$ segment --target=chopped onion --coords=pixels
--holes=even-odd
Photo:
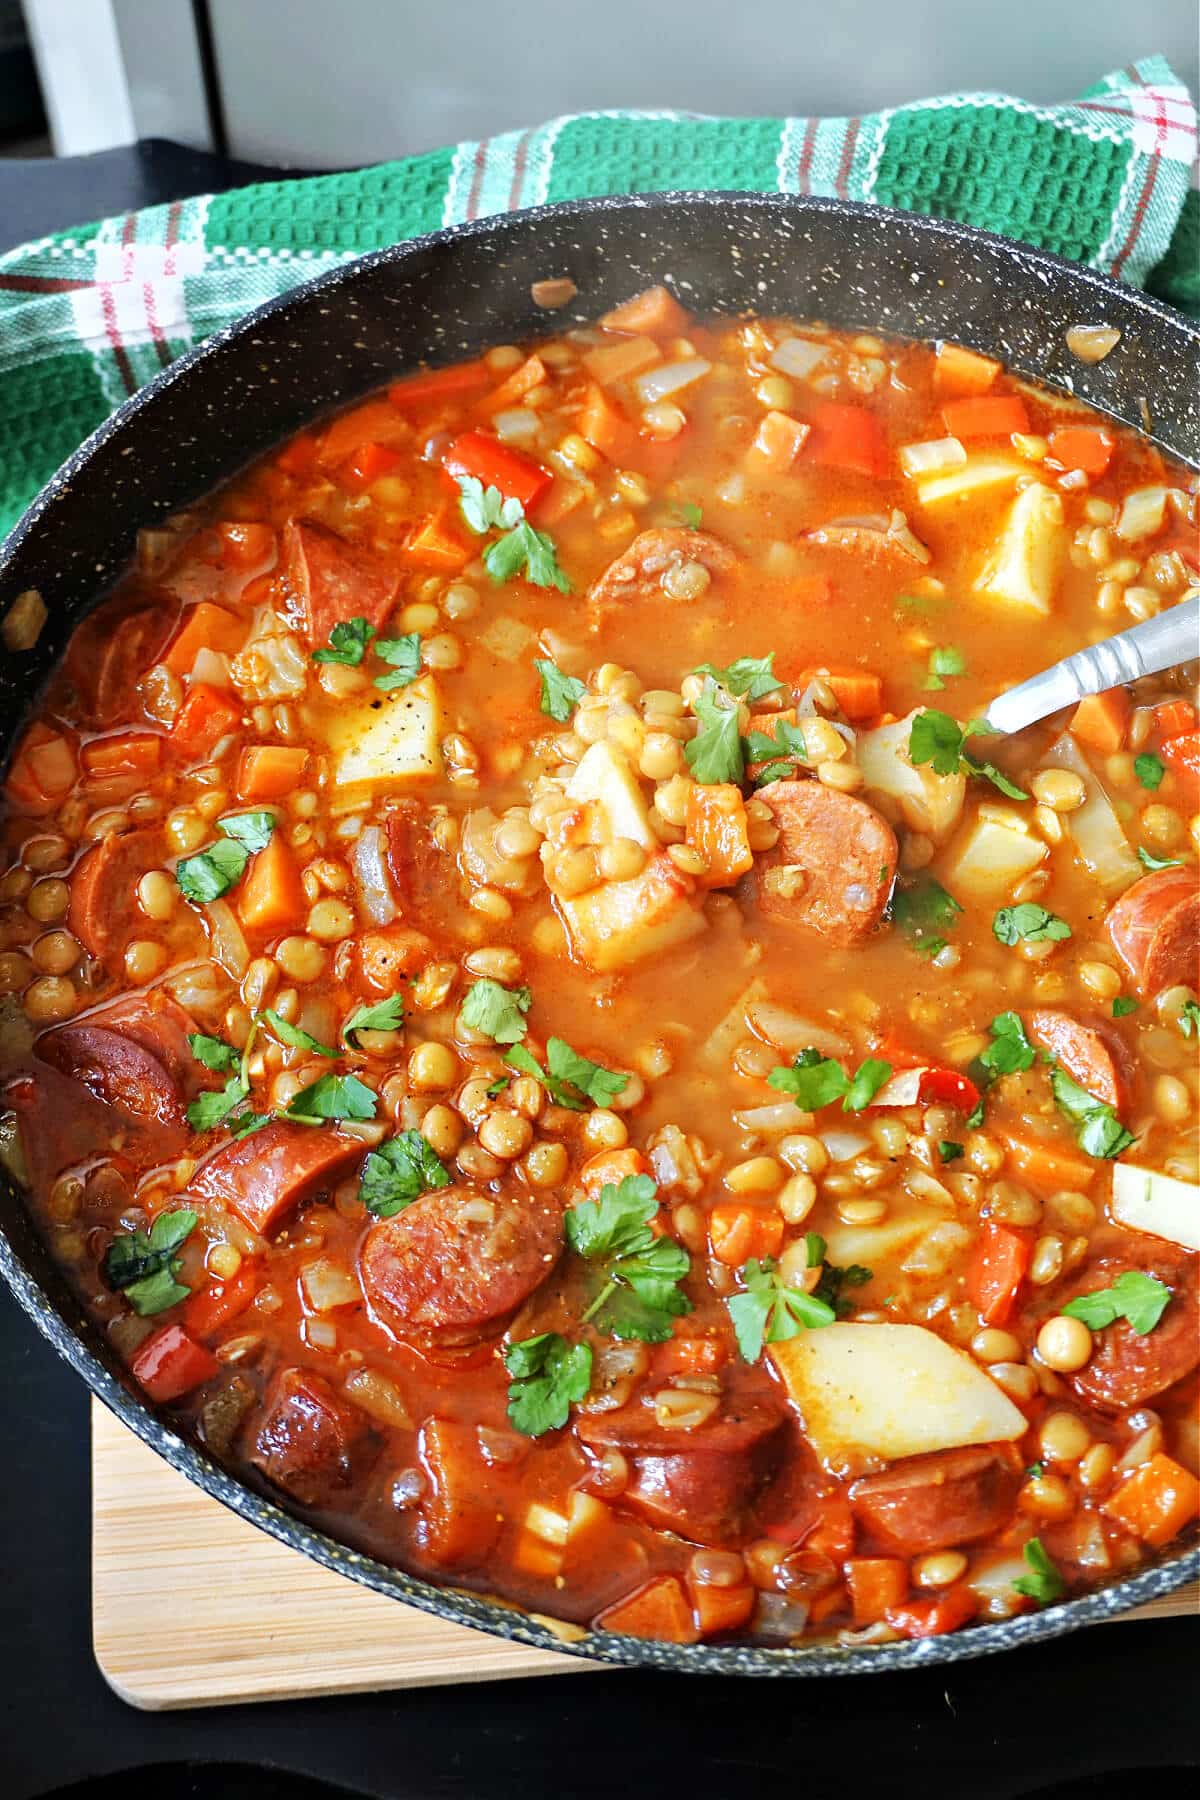
[[[362,1299],[360,1286],[352,1272],[343,1264],[330,1257],[320,1257],[301,1268],[300,1283],[307,1304],[316,1312],[324,1313],[342,1306],[356,1304]]]
[[[750,1018],[751,1007],[766,998],[766,988],[762,978],[756,977],[740,995],[708,1036],[700,1050],[700,1060],[710,1067],[726,1066]]]
[[[812,1115],[801,1110],[790,1099],[737,1112],[732,1116],[740,1129],[768,1136],[806,1130],[812,1124]]]
[[[1118,328],[1105,325],[1076,325],[1068,328],[1065,334],[1065,340],[1070,351],[1080,360],[1089,364],[1097,363],[1107,356],[1120,340],[1121,333]]]
[[[209,926],[210,946],[214,960],[235,980],[240,981],[250,962],[249,948],[235,914],[224,900],[217,899],[208,903],[205,910]]]
[[[711,371],[712,364],[703,358],[691,358],[683,361],[659,366],[637,377],[633,383],[643,404],[651,404],[679,391],[705,376]]]
[[[1168,490],[1163,486],[1152,486],[1131,491],[1125,498],[1114,527],[1115,535],[1125,542],[1133,542],[1156,533],[1163,526]]]
[[[556,309],[566,304],[575,297],[578,291],[576,284],[570,277],[542,279],[531,284],[530,294],[534,304],[542,309]]]
[[[186,965],[172,972],[162,983],[185,1011],[194,1015],[215,1015],[223,1012],[229,997],[229,985],[223,974],[210,962]]]
[[[47,607],[39,591],[35,587],[19,593],[4,616],[0,631],[5,647],[11,651],[18,652],[33,649],[47,618]]]
[[[535,635],[530,629],[517,619],[502,614],[494,620],[480,636],[480,642],[498,661],[517,662],[524,656]]]
[[[537,436],[541,422],[537,413],[527,408],[512,408],[494,414],[492,422],[497,436],[504,442],[530,442]]]
[[[383,830],[375,825],[367,825],[359,834],[354,850],[353,861],[361,910],[374,925],[385,926],[397,919],[398,911],[386,859],[386,848]]]
[[[848,1130],[830,1129],[820,1134],[821,1140],[831,1159],[836,1162],[849,1161],[870,1147],[870,1141],[864,1134]]]
[[[363,1368],[348,1376],[344,1385],[345,1391],[355,1403],[371,1416],[384,1424],[403,1429],[411,1428],[412,1420],[402,1392],[390,1378],[375,1369]]]
[[[227,655],[214,651],[206,646],[201,648],[197,653],[191,669],[190,681],[227,689],[230,685],[230,660]]]
[[[918,1104],[922,1080],[929,1071],[927,1065],[903,1070],[893,1075],[875,1094],[871,1103],[873,1107],[902,1107]]]
[[[784,339],[771,353],[767,359],[771,367],[783,374],[798,379],[805,379],[822,363],[828,359],[830,352],[828,346],[798,337],[790,337]]]
[[[753,1630],[758,1635],[769,1638],[790,1638],[801,1635],[806,1627],[810,1609],[808,1603],[778,1593],[764,1592],[758,1596],[753,1623]]]
[[[965,464],[967,457],[966,449],[958,438],[950,436],[935,440],[929,440],[903,446],[898,453],[903,473],[909,476],[929,473]]]
[[[939,1223],[923,1234],[916,1247],[900,1265],[907,1274],[942,1275],[957,1255],[969,1245],[972,1237],[968,1229],[953,1220]]]
[[[849,1054],[850,1046],[846,1038],[835,1031],[769,1001],[755,998],[745,1008],[745,1019],[754,1033],[780,1050],[793,1054],[810,1046],[831,1057]]]
[[[307,1318],[303,1324],[303,1334],[305,1342],[312,1347],[330,1351],[336,1349],[338,1340],[336,1324],[328,1320],[319,1318]]]

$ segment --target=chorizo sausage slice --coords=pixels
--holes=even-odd
[[[729,574],[738,562],[732,551],[712,534],[683,528],[662,528],[642,531],[594,583],[587,598],[592,614],[602,614],[633,601],[660,603],[675,598],[671,591],[672,571],[679,571],[686,563],[698,563],[712,576]]]
[[[431,1491],[421,1505],[417,1534],[418,1545],[431,1560],[444,1568],[485,1562],[498,1536],[503,1522],[503,1506],[482,1455],[477,1434],[471,1424],[434,1417],[423,1424],[418,1443],[420,1457],[430,1481]]]
[[[898,852],[896,837],[890,825],[867,803],[810,779],[777,781],[762,788],[758,796],[771,810],[781,831],[777,846],[759,860],[758,903],[762,914],[819,935],[838,948],[856,945],[874,931],[883,915],[895,875]]]
[[[86,1086],[99,1100],[133,1115],[167,1125],[182,1125],[184,1104],[202,1088],[216,1082],[192,1057],[186,1037],[195,1024],[169,996],[157,991],[144,995],[134,995],[44,1033],[38,1041],[38,1053],[45,1062]]]
[[[325,645],[335,623],[361,615],[377,630],[384,622],[396,597],[399,575],[371,550],[350,543],[324,526],[305,520],[290,520],[283,530],[281,583],[288,602],[288,622],[314,645]]]
[[[1200,986],[1200,886],[1195,868],[1158,870],[1135,882],[1110,908],[1105,925],[1110,939],[1141,996],[1150,997],[1173,985]]]
[[[351,1173],[365,1153],[362,1141],[325,1129],[299,1125],[284,1119],[275,1119],[263,1128],[223,1146],[198,1169],[187,1192],[202,1200],[215,1200],[232,1207],[254,1231],[266,1235],[302,1203],[320,1191],[330,1190]]]
[[[178,619],[178,603],[164,596],[158,601],[142,601],[131,607],[102,606],[73,635],[66,656],[65,670],[76,692],[81,712],[88,723],[106,724],[127,713],[135,681],[160,658]]]
[[[444,1346],[464,1344],[497,1331],[550,1274],[564,1247],[560,1205],[546,1198],[491,1196],[461,1186],[431,1191],[392,1217],[378,1222],[366,1233],[358,1264],[364,1294],[373,1311],[402,1338]]]
[[[1157,1277],[1172,1290],[1172,1296],[1157,1325],[1148,1333],[1138,1335],[1124,1318],[1096,1333],[1097,1345],[1088,1364],[1068,1378],[1081,1395],[1107,1410],[1124,1410],[1154,1398],[1188,1376],[1200,1363],[1200,1322],[1195,1259],[1175,1258],[1159,1244],[1150,1249],[1098,1259],[1058,1302],[1110,1286],[1126,1270],[1137,1269]]]
[[[141,875],[164,864],[165,844],[158,827],[145,827],[105,837],[86,851],[71,872],[67,922],[72,934],[113,974],[126,945],[139,927],[134,890]]]
[[[908,1556],[980,1540],[1006,1523],[1013,1514],[1020,1478],[1016,1469],[995,1451],[985,1446],[934,1453],[900,1462],[881,1473],[856,1481],[849,1493],[856,1519],[882,1547]]]
[[[777,1471],[783,1454],[786,1420],[783,1408],[768,1396],[727,1400],[722,1412],[688,1432],[662,1428],[651,1409],[636,1403],[614,1412],[584,1415],[575,1422],[578,1440],[592,1449],[618,1448],[627,1456],[632,1473],[620,1501],[656,1526],[693,1542],[712,1546],[736,1541],[747,1533],[752,1505]]]
[[[384,820],[387,864],[403,921],[435,933],[457,901],[457,880],[453,859],[440,849],[432,836],[432,821],[426,808],[416,801],[408,800],[389,805]]]
[[[361,1411],[336,1395],[320,1374],[294,1367],[281,1371],[269,1390],[249,1460],[271,1481],[305,1506],[327,1506],[359,1480],[374,1459],[380,1445]]]
[[[1030,1013],[1028,1023],[1029,1036],[1059,1062],[1073,1080],[1090,1094],[1119,1111],[1128,1099],[1132,1073],[1127,1051],[1116,1033],[1098,1024],[1087,1024],[1058,1009],[1042,1008]]]

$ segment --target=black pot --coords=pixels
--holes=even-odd
[[[1195,378],[1200,331],[1164,305],[1077,266],[956,224],[836,201],[708,193],[586,200],[485,220],[380,251],[273,301],[176,363],[130,400],[64,465],[17,525],[0,556],[0,612],[26,587],[41,591],[50,616],[34,651],[6,657],[0,672],[5,754],[27,707],[80,619],[101,596],[132,553],[136,531],[199,497],[320,411],[351,401],[425,359],[439,364],[596,315],[649,283],[664,281],[695,311],[778,313],[927,339],[946,337],[999,356],[1012,369],[1061,389],[1152,435],[1179,459],[1200,465],[1200,419]],[[1170,1592],[1200,1572],[1200,1550],[1176,1553],[1105,1589],[1029,1615],[939,1638],[870,1649],[673,1646],[598,1633],[566,1647],[542,1625],[495,1602],[436,1587],[353,1551],[272,1503],[222,1469],[145,1400],[73,1297],[27,1220],[17,1190],[0,1182],[0,1270],[30,1317],[105,1404],[176,1469],[249,1520],[333,1570],[437,1615],[532,1645],[610,1661],[693,1671],[784,1675],[854,1673],[956,1660],[1054,1636]],[[1121,342],[1101,364],[1085,366],[1068,351],[1064,332],[1075,323],[1116,325]],[[569,274],[579,291],[571,306],[548,316],[531,302],[533,280]]]

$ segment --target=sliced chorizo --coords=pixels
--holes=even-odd
[[[179,609],[175,600],[165,597],[125,607],[103,606],[73,634],[64,665],[87,723],[106,724],[128,713],[134,683],[159,659],[177,622]]]
[[[897,866],[897,841],[891,826],[867,803],[810,779],[777,781],[762,788],[758,797],[770,808],[781,831],[777,845],[759,859],[758,902],[762,914],[820,936],[838,948],[859,943],[878,927],[889,897]]]
[[[1157,1325],[1149,1333],[1137,1334],[1127,1320],[1121,1319],[1095,1333],[1094,1353],[1081,1370],[1067,1377],[1081,1395],[1101,1407],[1119,1412],[1149,1401],[1188,1376],[1200,1363],[1200,1307],[1197,1296],[1196,1262],[1156,1245],[1118,1256],[1100,1258],[1058,1298],[1058,1306],[1079,1295],[1110,1287],[1123,1272],[1135,1269],[1154,1276],[1171,1289],[1172,1295]]]
[[[1107,933],[1140,995],[1150,997],[1173,985],[1200,986],[1200,886],[1195,868],[1158,870],[1133,883],[1110,908],[1106,922]]]
[[[453,859],[440,849],[433,836],[433,821],[426,807],[411,799],[390,804],[384,818],[387,865],[402,917],[406,923],[431,932],[443,928],[448,910],[457,903],[457,881]]]
[[[295,1367],[283,1370],[271,1384],[249,1457],[273,1485],[280,1487],[306,1507],[329,1506],[360,1479],[372,1463],[380,1445],[360,1410],[339,1397],[318,1373]]]
[[[494,1481],[481,1453],[477,1432],[469,1423],[434,1417],[423,1424],[418,1443],[420,1459],[429,1478],[430,1490],[420,1507],[417,1534],[418,1545],[428,1558],[440,1566],[449,1567],[485,1563],[503,1525],[503,1507],[494,1489]]]
[[[286,598],[288,621],[314,645],[325,645],[334,624],[360,616],[377,629],[383,625],[395,601],[399,578],[395,569],[366,547],[350,543],[326,527],[307,520],[291,520],[283,531],[281,583]]]
[[[682,528],[661,528],[642,531],[619,557],[614,560],[593,585],[587,599],[592,614],[602,614],[633,602],[661,603],[685,598],[686,578],[681,575],[686,565],[699,564],[710,578],[731,573],[738,563],[731,549],[709,533]],[[673,594],[674,585],[682,591]]]
[[[1050,1054],[1076,1083],[1092,1096],[1119,1111],[1128,1099],[1132,1073],[1128,1054],[1117,1033],[1098,1023],[1087,1023],[1062,1010],[1041,1007],[1028,1016],[1028,1032],[1033,1041]]]
[[[562,1211],[558,1203],[541,1195],[492,1196],[464,1187],[450,1187],[426,1194],[397,1214],[372,1226],[362,1245],[359,1267],[364,1294],[375,1313],[402,1338],[443,1346],[462,1345],[498,1331],[553,1270],[563,1248]]]
[[[85,852],[71,872],[67,926],[84,947],[113,974],[119,973],[119,962],[127,943],[137,933],[139,920],[134,891],[141,875],[163,865],[166,850],[160,829],[150,826],[104,837]]]
[[[658,1527],[697,1543],[716,1545],[737,1541],[749,1531],[754,1502],[778,1470],[785,1446],[786,1418],[781,1404],[766,1393],[749,1396],[725,1396],[721,1411],[689,1431],[671,1430],[658,1424],[653,1410],[637,1402],[613,1412],[580,1416],[575,1427],[580,1442],[593,1450],[618,1449],[626,1456],[632,1473],[620,1501]]]
[[[195,1024],[168,995],[155,991],[144,995],[134,995],[46,1032],[38,1039],[38,1054],[45,1062],[83,1084],[101,1101],[133,1115],[167,1125],[182,1124],[184,1106],[202,1087],[214,1085],[214,1080],[192,1056],[186,1039]]]
[[[326,1129],[300,1125],[284,1119],[275,1119],[262,1128],[219,1148],[196,1172],[187,1191],[198,1199],[220,1202],[232,1207],[252,1229],[264,1235],[283,1222],[299,1205],[323,1191],[329,1191],[352,1172],[365,1154],[361,1140]]]
[[[858,1523],[884,1548],[908,1556],[976,1541],[1001,1528],[1013,1515],[1021,1476],[1005,1457],[985,1446],[932,1453],[897,1463],[885,1471],[857,1481],[850,1490],[851,1505]]]

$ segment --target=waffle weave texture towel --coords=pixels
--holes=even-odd
[[[1187,310],[1200,310],[1195,202],[1187,183],[1196,151],[1196,117],[1190,96],[1162,58],[1149,58],[1108,76],[1073,103],[1047,108],[997,94],[959,94],[857,118],[715,118],[671,112],[578,115],[350,173],[259,185],[143,210],[26,244],[0,257],[0,530],[7,530],[42,484],[98,423],[178,355],[257,305],[345,260],[408,237],[489,214],[582,196],[703,188],[839,196],[954,219],[1020,239],[1157,293]]]

